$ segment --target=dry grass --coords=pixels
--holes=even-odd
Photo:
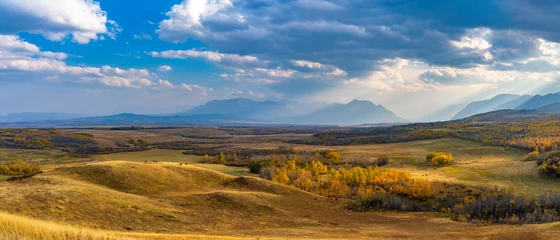
[[[176,234],[133,233],[107,231],[84,228],[33,219],[28,217],[9,214],[0,212],[0,239],[5,240],[139,240],[158,239],[162,240],[173,239],[229,239],[233,240],[240,239],[247,239],[240,237],[217,236],[205,235],[194,235],[186,234],[182,235]]]
[[[175,163],[158,163],[148,164],[118,161],[76,164],[16,183],[0,182],[0,211],[7,212],[0,215],[0,239],[221,239],[227,237],[235,238],[322,239],[540,239],[549,239],[559,233],[557,224],[516,226],[481,226],[454,222],[434,214],[381,212],[377,213],[361,213],[344,210],[345,203],[342,199],[338,201],[311,194],[282,185],[250,177],[239,178],[193,166],[181,166]],[[31,216],[42,221],[16,216],[11,214]],[[125,228],[133,229],[127,232]]]
[[[8,214],[4,213],[0,213],[0,239],[7,240],[39,239],[44,240],[97,240],[130,239],[114,233],[111,234],[100,231],[89,230],[47,222],[32,219],[25,217]]]
[[[44,161],[46,173],[18,182],[0,182],[0,214],[0,239],[223,239],[228,238],[333,239],[554,239],[560,232],[560,224],[513,226],[483,226],[453,222],[436,214],[380,212],[361,213],[344,210],[346,202],[333,200],[274,183],[251,177],[240,178],[232,176],[250,175],[246,168],[198,163],[200,157],[183,155],[182,151],[160,150],[99,155],[88,158],[73,158],[57,150],[20,150],[0,149],[0,160],[26,159]],[[525,152],[498,147],[482,146],[475,142],[447,138],[435,140],[388,144],[327,147],[321,146],[291,145],[300,150],[332,149],[340,152],[346,162],[358,158],[373,160],[382,154],[390,157],[390,164],[383,167],[409,171],[413,176],[426,178],[431,181],[440,181],[476,185],[496,185],[512,189],[520,193],[536,194],[558,189],[560,182],[538,178],[535,163],[522,161]],[[183,128],[166,130],[119,131],[99,130],[69,130],[82,132],[88,131],[104,141],[112,142],[116,139],[143,138],[153,142],[179,139],[182,133],[219,136],[227,133],[216,128]],[[282,140],[300,136],[279,134],[266,136],[236,136],[225,148],[274,148],[287,145]],[[435,167],[425,162],[425,156],[432,151],[451,152],[458,161],[451,166]]]

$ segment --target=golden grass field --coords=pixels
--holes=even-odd
[[[260,179],[243,168],[199,163],[200,157],[184,155],[182,151],[153,149],[146,151],[97,155],[87,158],[75,158],[57,150],[32,150],[0,149],[0,161],[17,159],[42,160],[45,173],[17,182],[0,181],[0,239],[257,239],[493,239],[554,239],[560,232],[560,224],[524,225],[496,225],[486,226],[455,222],[435,213],[357,212],[345,210],[346,200],[333,200]],[[409,171],[415,177],[424,177],[431,181],[442,181],[474,185],[501,186],[521,194],[532,194],[552,191],[560,187],[559,182],[538,178],[535,162],[522,162],[525,152],[497,147],[483,146],[474,142],[450,138],[404,143],[329,147],[300,145],[293,146],[301,150],[331,149],[340,152],[346,162],[357,158],[374,159],[382,154],[390,157],[390,164],[383,167]],[[457,160],[455,164],[436,168],[425,163],[425,156],[432,151],[451,152]],[[284,144],[276,139],[288,137],[274,135],[258,144],[244,140],[226,147],[274,148]],[[259,139],[254,135],[243,137]]]

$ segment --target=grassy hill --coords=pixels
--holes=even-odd
[[[146,151],[94,155],[84,158],[74,157],[58,150],[0,149],[0,160],[21,159],[42,160],[45,173],[16,182],[0,181],[0,239],[95,239],[255,239],[302,239],[437,239],[552,239],[560,232],[560,224],[526,225],[522,226],[502,225],[485,226],[455,222],[437,213],[357,212],[346,209],[349,200],[327,198],[254,177],[243,167],[198,163],[200,157],[185,155],[182,150],[153,149]],[[497,186],[528,195],[546,193],[560,187],[557,181],[540,178],[534,162],[522,161],[526,151],[493,146],[484,146],[476,142],[451,138],[395,143],[335,146],[295,145],[280,141],[262,141],[271,136],[250,136],[255,142],[235,141],[222,147],[233,148],[272,148],[293,146],[299,151],[311,151],[326,149],[337,151],[343,156],[342,161],[350,162],[356,159],[374,160],[381,155],[389,156],[389,164],[381,167],[407,171],[415,178],[423,178],[429,181],[478,186]],[[436,167],[426,163],[425,156],[434,151],[451,152],[457,161],[452,165]]]
[[[345,200],[331,200],[286,186],[251,177],[236,177],[202,168],[174,163],[140,163],[120,161],[71,164],[19,182],[0,182],[0,225],[0,236],[4,239],[21,239],[14,236],[25,236],[32,239],[206,239],[214,237],[222,239],[226,236],[236,237],[307,238],[334,238],[389,239],[399,235],[399,239],[470,238],[469,233],[478,232],[472,236],[491,240],[495,236],[521,240],[525,236],[537,236],[539,229],[555,229],[553,224],[520,227],[514,226],[480,226],[454,222],[445,218],[437,218],[435,214],[417,213],[400,214],[388,212],[376,213],[372,212],[364,213],[345,210]]]

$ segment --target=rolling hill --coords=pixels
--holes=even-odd
[[[468,117],[463,119],[455,120],[464,123],[468,123],[472,122],[476,123],[485,122],[511,122],[529,120],[546,117],[550,117],[556,114],[548,112],[543,111],[531,110],[517,110],[505,109],[503,110],[498,110],[479,114]]]
[[[537,233],[549,234],[537,239],[549,239],[558,232],[545,224],[538,228],[526,224],[523,232],[517,226],[499,225],[484,226],[457,222],[431,214],[382,212],[355,212],[345,209],[348,200],[329,198],[305,192],[295,188],[252,177],[235,177],[206,169],[174,163],[137,163],[121,161],[108,161],[60,166],[43,174],[16,182],[0,182],[0,196],[9,196],[0,198],[0,239],[45,239],[49,240],[68,239],[225,239],[302,239],[392,239],[396,234],[402,239],[510,239],[526,239],[529,235],[534,240]]]
[[[556,103],[555,103],[543,106],[536,109],[538,111],[548,112],[555,113],[560,113],[560,102]]]

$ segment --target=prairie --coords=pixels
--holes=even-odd
[[[60,168],[38,176],[18,182],[0,182],[0,212],[0,235],[7,239],[19,239],[24,236],[30,239],[176,239],[247,238],[266,237],[282,239],[291,238],[368,239],[431,239],[438,238],[475,239],[543,239],[558,233],[558,224],[530,225],[521,226],[501,225],[486,226],[454,222],[437,214],[382,212],[353,212],[345,209],[345,200],[336,201],[286,186],[251,177],[235,177],[214,171],[192,166],[179,165],[175,163],[138,163],[119,161],[108,161],[73,165]]]
[[[372,212],[355,212],[346,209],[349,199],[331,199],[261,179],[244,167],[199,163],[202,157],[184,154],[185,150],[153,149],[148,150],[84,156],[79,157],[56,149],[0,149],[0,161],[19,159],[41,162],[44,173],[31,178],[13,182],[2,181],[8,176],[0,177],[0,238],[5,239],[253,239],[433,239],[549,239],[560,232],[558,223],[535,225],[480,225],[455,222],[437,213],[402,213],[390,211]],[[333,150],[340,153],[343,163],[358,160],[372,161],[381,156],[389,156],[389,164],[381,167],[407,171],[414,177],[434,182],[458,183],[475,186],[499,186],[520,194],[530,195],[551,192],[560,187],[559,182],[539,177],[535,163],[522,161],[527,152],[503,147],[485,146],[473,141],[447,138],[399,143],[338,146],[287,144],[286,140],[310,136],[306,134],[231,135],[222,128],[181,128],[148,131],[72,130],[67,131],[85,131],[108,143],[133,138],[142,138],[151,142],[180,141],[186,139],[180,134],[202,134],[208,130],[215,137],[232,136],[226,144],[200,143],[199,145],[225,151],[239,149],[272,149],[280,147],[292,147],[299,151]],[[451,152],[456,160],[454,164],[436,167],[426,162],[426,155],[435,151]]]

